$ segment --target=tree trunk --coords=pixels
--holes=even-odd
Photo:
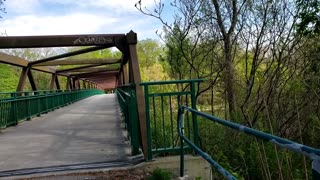
[[[224,41],[224,42],[225,64],[226,62],[225,71],[225,84],[227,100],[228,104],[228,108],[229,116],[231,120],[234,120],[235,111],[234,92],[233,81],[234,79],[233,70],[232,51],[230,40],[230,38],[229,38]]]

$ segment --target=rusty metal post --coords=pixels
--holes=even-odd
[[[50,90],[54,90],[54,87],[56,78],[56,74],[52,74],[50,84]]]
[[[29,67],[28,74],[28,78],[33,91],[37,91],[36,85],[33,77],[31,69]]]
[[[83,85],[83,89],[86,89],[86,80],[82,80]]]
[[[27,77],[29,69],[30,68],[25,67],[23,68],[22,69],[18,85],[16,91],[18,92],[23,91]]]
[[[76,78],[72,78],[72,89],[76,89]]]
[[[142,88],[140,85],[141,79],[139,65],[138,61],[136,45],[137,43],[137,34],[132,31],[130,31],[127,35],[127,40],[129,52],[129,80],[130,84],[131,82],[135,83],[136,87],[137,106],[140,128],[140,135],[142,144],[142,148],[144,155],[144,156],[147,160],[149,155],[148,152],[147,131],[146,116],[145,108],[144,93]]]
[[[66,88],[66,89],[70,90],[71,88],[71,82],[70,84],[71,80],[71,77],[67,77]]]
[[[59,79],[57,74],[55,77],[55,79],[56,89],[59,90],[61,90]]]
[[[123,84],[126,85],[129,83],[128,75],[127,64],[124,64],[123,67],[122,75],[123,79]]]
[[[76,78],[76,89],[81,89],[80,79],[78,78]]]

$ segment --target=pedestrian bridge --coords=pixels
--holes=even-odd
[[[197,110],[196,92],[203,79],[150,82],[141,82],[138,59],[136,50],[137,36],[133,31],[125,34],[76,35],[60,36],[42,36],[0,37],[0,48],[4,49],[19,48],[34,48],[79,46],[85,48],[54,56],[30,61],[0,52],[0,62],[8,64],[21,68],[21,76],[15,92],[0,92],[0,177],[4,177],[45,172],[127,166],[134,165],[143,161],[151,161],[156,156],[180,155],[180,176],[184,176],[184,153],[191,153],[203,157],[211,166],[228,179],[236,179],[236,177],[207,154],[200,145],[199,121],[210,121],[260,139],[305,156],[309,158],[312,164],[312,175],[314,179],[320,179],[320,150],[275,136],[201,112]],[[112,47],[118,48],[122,54],[120,60],[108,57],[95,59],[87,58],[80,59],[75,56]],[[33,77],[33,71],[38,71],[51,74],[50,90],[39,91]],[[66,77],[66,89],[62,88],[59,77]],[[28,80],[33,91],[24,91]]]
[[[130,144],[124,130],[123,124],[121,124],[120,113],[116,96],[113,94],[98,94],[73,103],[67,106],[55,110],[32,119],[32,121],[22,122],[17,126],[5,129],[1,131],[0,140],[1,147],[0,148],[0,176],[51,171],[55,169],[66,170],[76,168],[105,167],[119,165],[126,165],[126,163],[132,163]]]

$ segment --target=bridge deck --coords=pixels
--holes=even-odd
[[[101,162],[122,161],[126,160],[130,152],[130,145],[125,139],[124,132],[121,123],[118,105],[115,95],[98,95],[79,101],[71,105],[61,108],[49,113],[20,124],[18,126],[5,129],[0,132],[0,171],[40,167],[44,167]]]

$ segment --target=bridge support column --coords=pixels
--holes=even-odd
[[[18,85],[16,91],[19,92],[19,91],[23,91],[25,84],[27,76],[29,69],[27,68],[23,68],[21,72],[21,73]]]
[[[148,147],[147,136],[146,119],[145,106],[144,95],[142,87],[140,86],[141,80],[139,65],[138,61],[136,45],[137,43],[137,34],[132,31],[130,31],[127,35],[127,39],[129,54],[129,83],[134,83],[136,86],[136,91],[137,105],[138,113],[140,128],[140,137],[142,145],[142,149],[145,157],[148,160],[152,159],[151,154],[149,151]]]
[[[127,65],[123,65],[122,78],[123,78],[122,81],[124,85],[128,84],[128,74]]]
[[[57,76],[58,75],[54,73],[53,75],[52,73],[52,76],[50,84],[50,90],[54,90],[54,86],[56,86],[56,89],[59,90],[60,90],[60,86],[59,81]]]
[[[33,91],[37,91],[36,85],[32,74],[31,69],[29,69],[28,72],[28,78]]]
[[[70,89],[68,90],[73,89],[72,85],[72,81],[71,77],[67,77],[67,83],[66,87],[68,87],[65,89]]]
[[[55,77],[55,79],[56,89],[59,90],[61,90],[59,79],[57,74]]]
[[[81,89],[80,80],[81,79],[77,78],[75,80],[75,89]]]
[[[87,88],[86,84],[86,80],[82,80],[83,85],[83,89],[86,89]]]
[[[37,90],[36,85],[34,81],[33,74],[32,76],[31,69],[28,67],[23,67],[21,73],[18,85],[16,91],[19,92],[24,90],[25,84],[28,76],[29,81],[33,91],[36,91]]]

